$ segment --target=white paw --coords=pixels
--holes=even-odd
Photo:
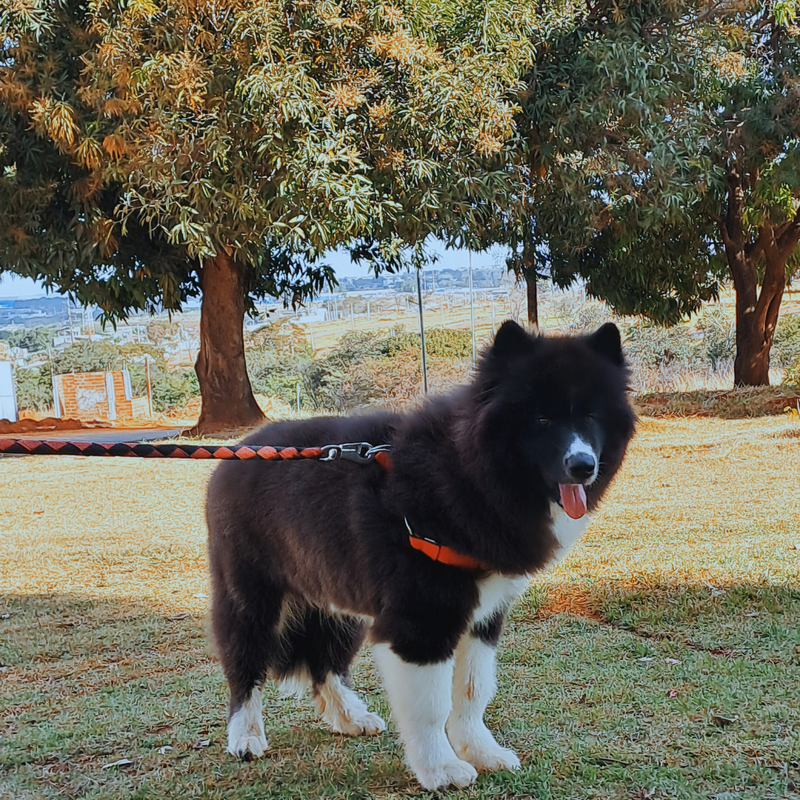
[[[485,743],[481,745],[461,743],[452,744],[458,756],[473,765],[478,771],[487,772],[502,770],[516,771],[521,765],[519,757],[511,750],[503,747],[493,741],[491,744]]]
[[[472,784],[477,779],[477,772],[473,766],[466,761],[455,759],[439,764],[429,766],[423,769],[415,770],[417,778],[422,786],[426,789],[432,791],[453,785],[459,788],[463,788]]]
[[[261,693],[258,688],[254,688],[249,696],[230,717],[228,725],[228,752],[242,760],[249,761],[263,756],[268,746],[263,724]]]
[[[261,735],[245,735],[240,736],[234,741],[229,741],[228,752],[240,759],[244,761],[248,761],[260,758],[264,755],[268,747],[267,739]]]
[[[336,721],[331,723],[331,727],[337,732],[342,734],[351,736],[374,735],[380,735],[386,728],[386,724],[382,718],[377,715],[370,713],[363,713],[365,714],[352,718],[347,718],[341,715],[337,716]]]

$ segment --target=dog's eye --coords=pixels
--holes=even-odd
[[[549,418],[541,416],[537,418],[537,423],[541,426],[546,427],[550,425],[551,424],[551,420]]]

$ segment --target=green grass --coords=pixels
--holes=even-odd
[[[442,793],[446,797],[554,800],[734,800],[800,799],[800,507],[795,465],[800,464],[799,419],[787,416],[749,420],[643,419],[623,469],[584,537],[568,559],[536,579],[514,611],[500,648],[499,692],[488,713],[490,728],[524,760],[520,772],[484,775],[467,791]],[[406,768],[394,725],[379,738],[346,739],[320,727],[308,700],[282,699],[271,688],[264,697],[270,752],[261,762],[240,765],[225,753],[226,688],[203,629],[209,594],[202,496],[214,464],[120,459],[19,458],[0,463],[0,799],[52,798],[262,800],[426,797]],[[367,655],[356,666],[354,683],[372,709],[386,716],[388,711]],[[123,758],[131,764],[102,769]]]
[[[514,748],[524,761],[520,772],[483,775],[472,789],[442,794],[470,798],[715,798],[800,798],[800,588],[738,585],[725,590],[668,588],[651,591],[621,590],[606,598],[600,620],[541,613],[542,594],[532,589],[513,613],[500,651],[500,687],[487,716],[500,741]],[[11,798],[224,798],[232,800],[423,796],[404,766],[395,728],[372,739],[348,739],[325,730],[315,719],[308,700],[281,699],[273,689],[264,696],[270,756],[257,763],[239,764],[225,753],[225,685],[210,653],[201,622],[190,616],[176,620],[136,606],[35,595],[7,597],[0,611],[9,617],[0,621],[1,703],[0,796]],[[388,714],[367,654],[357,665],[354,681],[373,709]],[[131,765],[103,769],[104,765],[126,758]]]

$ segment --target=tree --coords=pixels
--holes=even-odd
[[[641,314],[671,324],[717,295],[719,280],[730,276],[736,292],[737,349],[734,378],[737,385],[768,384],[769,354],[784,288],[798,266],[800,233],[800,52],[795,3],[679,4],[654,2],[592,3],[568,30],[538,54],[526,76],[515,143],[517,176],[535,208],[532,228],[535,263],[561,285],[583,278],[590,293],[606,300],[619,312]]]
[[[204,400],[200,432],[248,425],[261,418],[245,371],[242,319],[254,299],[268,294],[298,301],[334,278],[320,260],[324,250],[362,238],[392,243],[393,238],[415,243],[475,193],[490,194],[491,173],[472,170],[480,155],[498,150],[511,131],[512,109],[503,97],[511,59],[498,56],[490,28],[473,43],[441,43],[463,19],[450,20],[434,5],[406,9],[371,0],[342,7],[326,2],[297,6],[287,1],[129,3],[39,0],[2,12],[0,67],[0,117],[4,148],[0,198],[13,213],[0,223],[0,268],[37,277],[83,301],[97,302],[109,319],[121,318],[133,308],[179,308],[188,297],[202,293],[201,350],[196,367]],[[525,37],[515,32],[518,49],[528,46]],[[514,19],[503,22],[502,31],[514,31]]]

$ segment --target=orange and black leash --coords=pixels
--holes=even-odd
[[[387,469],[389,445],[372,446],[368,443],[350,443],[311,447],[277,447],[254,445],[195,445],[176,443],[153,444],[149,443],[94,442],[24,439],[0,439],[0,455],[61,455],[95,457],[120,457],[243,460],[255,459],[281,461],[312,459],[323,461],[348,460],[364,463],[375,460]]]
[[[58,455],[93,457],[131,457],[146,458],[239,460],[292,461],[306,459],[328,462],[343,460],[365,464],[375,460],[387,473],[392,470],[391,445],[372,445],[366,442],[337,444],[318,447],[278,447],[254,445],[193,445],[177,443],[149,444],[145,443],[94,442],[22,439],[0,439],[0,455],[47,456]],[[460,568],[481,571],[492,570],[489,565],[429,539],[415,535],[406,519],[411,547],[437,562]]]

